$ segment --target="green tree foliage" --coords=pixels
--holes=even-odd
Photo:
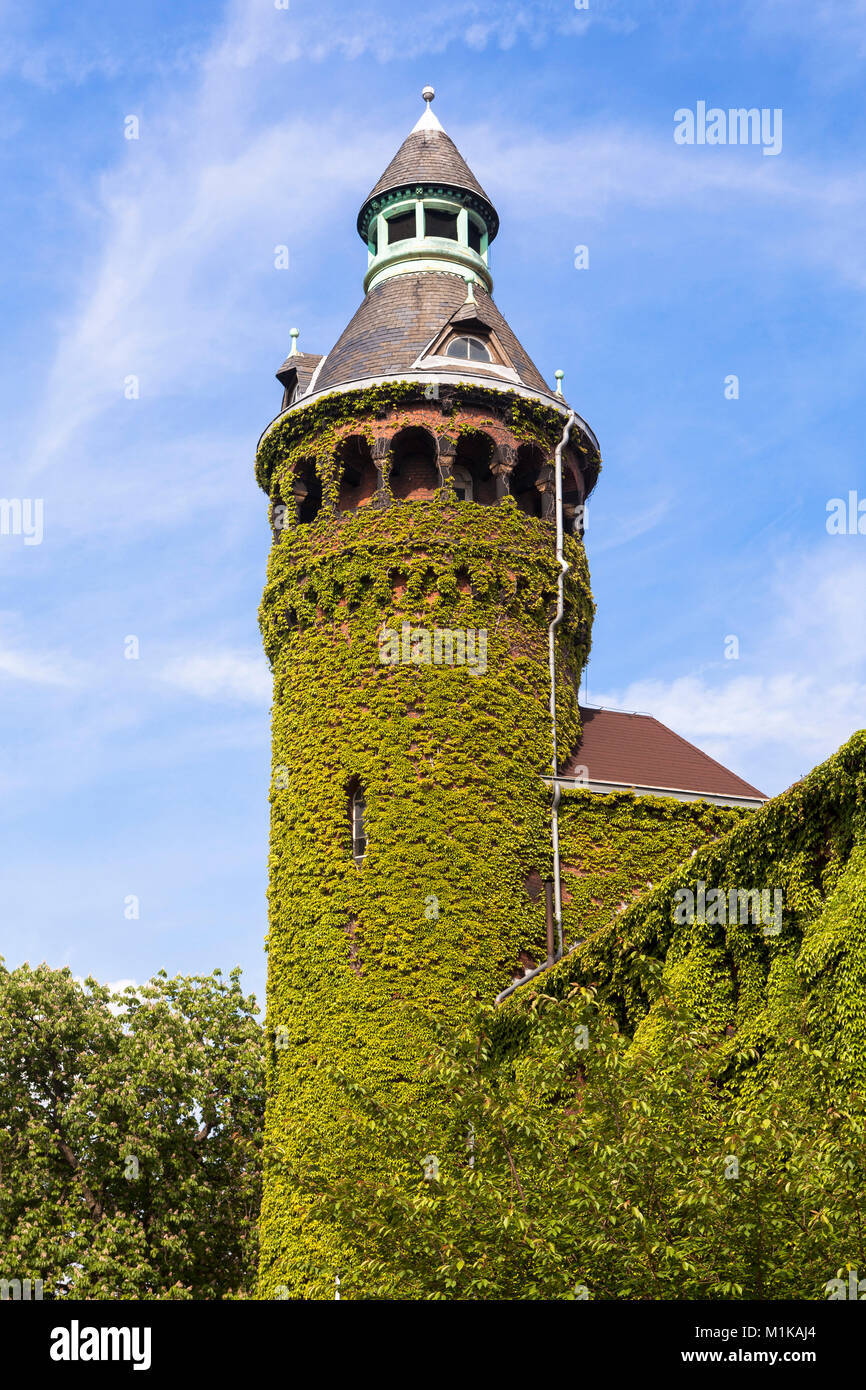
[[[521,1037],[503,1042],[501,1018],[490,1010],[450,1041],[443,1035],[429,1061],[431,1088],[441,1099],[434,1123],[400,1100],[386,1101],[330,1068],[330,1079],[341,1083],[356,1123],[339,1180],[321,1181],[320,1156],[312,1146],[293,1177],[305,1187],[310,1213],[339,1222],[358,1255],[339,1272],[344,1297],[395,1299],[823,1299],[827,1281],[850,1268],[866,1268],[866,1104],[859,1093],[840,1099],[834,1067],[793,1029],[782,1063],[747,1109],[725,1083],[726,1041],[667,1002],[670,1044],[662,1054],[632,1046],[593,991],[574,988],[564,1000],[537,996]],[[309,1294],[328,1298],[336,1272],[309,1266]],[[634,956],[629,967],[648,981],[662,982],[654,961]]]
[[[243,995],[238,968],[225,981],[220,975],[169,978],[162,972],[142,988],[115,994],[90,978],[80,985],[68,971],[24,965],[12,971],[0,968],[0,1278],[43,1279],[45,1298],[66,1294],[78,1298],[217,1298],[242,1295],[251,1284],[257,1259],[256,1222],[260,1197],[260,1152],[264,1099],[262,1045],[254,998]]]

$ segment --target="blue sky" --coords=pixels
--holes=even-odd
[[[771,794],[783,790],[866,722],[866,535],[828,535],[827,501],[866,489],[863,441],[866,0],[595,0],[578,12],[571,0],[429,0],[423,9],[382,0],[361,8],[344,0],[248,0],[28,7],[0,0],[2,157],[3,496],[44,500],[43,543],[0,534],[0,649],[3,953],[8,964],[42,960],[111,981],[242,965],[249,986],[264,993],[269,684],[256,622],[269,540],[265,505],[253,482],[254,445],[281,400],[274,377],[297,323],[302,350],[327,352],[359,303],[367,255],[353,227],[359,204],[420,114],[422,85],[437,87],[436,113],[497,205],[503,224],[491,258],[496,300],[549,381],[561,366],[568,398],[598,434],[606,467],[590,506],[587,550],[599,609],[588,681],[590,702],[651,712]],[[674,111],[707,105],[782,109],[783,150],[767,158],[759,147],[676,145]],[[290,269],[274,269],[274,246],[289,246]],[[589,269],[574,268],[574,246],[589,246]],[[724,659],[726,636],[739,637],[739,660]],[[140,139],[123,138],[127,116],[139,117]],[[724,398],[728,375],[739,376],[739,400]],[[128,894],[140,899],[138,920],[123,916]],[[123,657],[129,635],[139,638],[139,660]],[[128,377],[138,377],[139,399],[125,398]]]

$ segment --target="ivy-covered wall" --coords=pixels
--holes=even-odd
[[[527,880],[550,873],[549,795],[542,778],[550,762],[547,634],[558,578],[552,527],[519,512],[510,497],[492,507],[457,501],[446,486],[438,498],[340,514],[325,506],[313,523],[287,528],[272,549],[261,613],[264,641],[274,669],[272,820],[269,899],[268,1074],[261,1278],[262,1297],[283,1289],[296,1296],[340,1271],[352,1253],[336,1245],[329,1230],[313,1227],[290,1177],[291,1163],[319,1148],[324,1169],[340,1163],[339,1103],[324,1083],[316,1062],[333,1061],[374,1086],[416,1088],[429,1033],[417,1014],[457,1023],[475,996],[490,1000],[510,981],[521,950],[544,948],[544,907],[527,892]],[[293,469],[301,458],[314,457],[333,504],[338,484],[335,448],[344,430],[400,418],[400,402],[361,392],[287,417],[263,441],[257,476],[270,495],[289,496]],[[569,536],[566,615],[560,640],[558,701],[561,747],[571,749],[579,734],[577,691],[588,649],[593,609],[582,543]],[[400,632],[404,620],[416,627],[486,632],[486,671],[456,665],[382,664],[378,639],[384,626]],[[561,432],[561,417],[522,402],[500,398],[498,426],[553,447]],[[365,790],[369,843],[363,863],[352,860],[347,790],[354,777]],[[431,429],[442,424],[441,405],[430,404]]]
[[[719,838],[753,811],[717,806],[704,801],[685,802],[667,798],[639,796],[627,791],[599,795],[583,788],[563,793],[560,805],[560,838],[564,935],[566,949],[604,927],[705,843]]]
[[[600,983],[618,1004],[622,1025],[639,1046],[664,1047],[672,1007],[682,1003],[726,1038],[728,1081],[747,1097],[765,1082],[777,1049],[788,1046],[792,1031],[824,1051],[836,1068],[840,1092],[866,1084],[866,731],[860,731],[832,757],[789,790],[747,815],[728,833],[706,845],[620,915],[601,924],[544,979],[547,992],[557,994],[576,984]],[[717,904],[685,921],[684,892],[697,893],[698,885],[724,890],[780,892],[782,907],[780,923],[756,922]],[[633,966],[638,955],[656,961],[662,974],[655,988]]]

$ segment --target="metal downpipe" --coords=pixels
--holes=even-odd
[[[552,740],[552,769],[553,789],[551,825],[553,872],[555,951],[542,965],[529,972],[499,994],[494,1002],[501,1003],[517,989],[556,963],[564,954],[562,915],[558,813],[561,791],[558,779],[558,751],[556,705],[556,634],[564,614],[564,591],[565,577],[570,567],[564,556],[563,494],[562,483],[562,455],[577,417],[571,409],[560,440],[555,452],[556,555],[559,568],[556,612],[549,626],[550,715]]]

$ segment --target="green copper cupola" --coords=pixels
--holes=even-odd
[[[494,207],[432,111],[433,87],[424,87],[425,111],[364,203],[358,218],[358,231],[368,248],[368,268],[364,283],[365,292],[392,276],[422,271],[450,271],[492,290],[492,279],[488,266],[488,248],[498,231],[498,217]]]

